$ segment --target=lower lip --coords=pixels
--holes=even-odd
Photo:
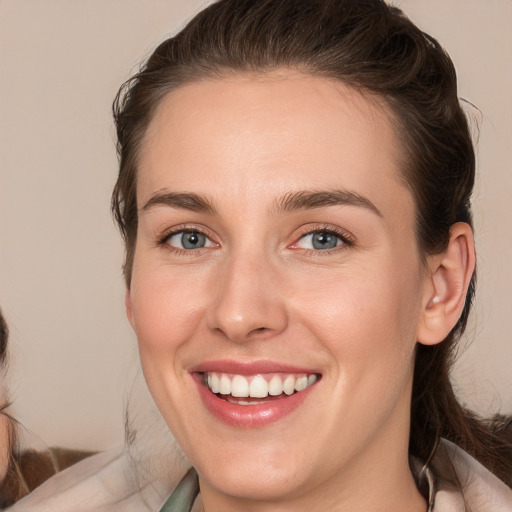
[[[218,419],[223,422],[232,426],[248,428],[264,427],[278,421],[291,413],[299,407],[309,395],[314,387],[316,387],[316,383],[304,390],[282,398],[259,404],[251,405],[241,405],[229,402],[219,397],[210,391],[208,387],[203,383],[202,375],[198,374],[193,374],[201,398],[206,408]]]

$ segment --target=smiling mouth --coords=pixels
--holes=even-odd
[[[320,378],[319,374],[257,374],[252,376],[214,372],[204,372],[202,377],[204,383],[208,389],[218,397],[235,404],[240,405],[256,405],[275,400],[284,398],[301,392],[313,385]]]

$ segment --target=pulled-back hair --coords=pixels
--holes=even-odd
[[[2,442],[7,443],[2,448],[8,460],[1,461],[6,464],[7,473],[0,478],[0,508],[3,508],[13,503],[6,495],[4,489],[6,480],[15,469],[14,448],[16,443],[17,433],[16,424],[7,410],[11,403],[5,400],[5,390],[3,384],[3,378],[7,361],[8,327],[0,309],[0,415],[6,417],[6,439],[2,439]]]
[[[148,59],[142,70],[124,84],[117,96],[113,106],[118,138],[119,176],[113,192],[112,209],[126,244],[125,279],[129,287],[137,232],[136,176],[140,148],[147,128],[164,96],[178,87],[191,82],[246,73],[263,73],[280,68],[296,70],[306,74],[338,80],[360,91],[376,94],[388,105],[402,152],[399,172],[415,199],[417,244],[423,256],[440,253],[447,247],[451,226],[457,222],[471,223],[470,199],[475,176],[475,156],[468,124],[457,95],[456,73],[449,57],[436,40],[416,27],[399,9],[379,0],[219,0],[202,11],[177,35],[163,42]],[[451,440],[473,455],[508,484],[512,484],[512,446],[499,435],[499,428],[493,428],[458,403],[449,378],[457,342],[465,328],[473,297],[475,277],[473,275],[461,318],[444,341],[436,346],[417,345],[411,414],[410,453],[428,462],[434,453],[441,437]]]
[[[8,333],[8,328],[4,318],[0,310],[0,368],[5,364],[7,349]]]

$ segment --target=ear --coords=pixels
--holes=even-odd
[[[417,338],[418,342],[427,345],[432,345],[442,342],[456,324],[464,308],[468,287],[475,268],[475,256],[473,232],[470,226],[465,223],[455,223],[450,230],[450,239],[446,250],[442,253],[429,257],[427,274],[421,317],[418,327]]]
[[[127,287],[125,293],[125,307],[126,315],[133,329],[135,330],[135,325],[134,318],[133,309],[132,305],[131,292],[130,288]]]

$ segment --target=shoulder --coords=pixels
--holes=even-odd
[[[26,497],[13,506],[9,511],[16,512],[62,512],[72,510],[76,512],[108,512],[112,511],[139,512],[157,510],[169,492],[169,487],[176,484],[175,480],[164,482],[157,480],[140,482],[136,477],[133,466],[133,461],[128,451],[124,450],[107,451],[84,460],[54,476]]]
[[[472,512],[512,512],[512,489],[494,475],[466,452],[452,443],[444,439],[433,461],[432,466],[437,478],[437,490],[435,498],[435,512],[464,512],[467,505]],[[452,477],[454,472],[462,487],[462,494]]]
[[[59,473],[45,482],[32,493],[20,501],[9,510],[16,511],[52,511],[56,512],[70,510],[82,511],[100,509],[116,496],[126,494],[126,483],[123,477],[125,467],[127,463],[126,455],[123,451],[113,450],[90,457]]]
[[[12,512],[112,512],[139,512],[159,510],[191,465],[181,452],[144,387],[136,407],[131,407],[130,426],[127,437],[130,441],[122,448],[106,451],[90,457],[55,475],[8,510]]]

